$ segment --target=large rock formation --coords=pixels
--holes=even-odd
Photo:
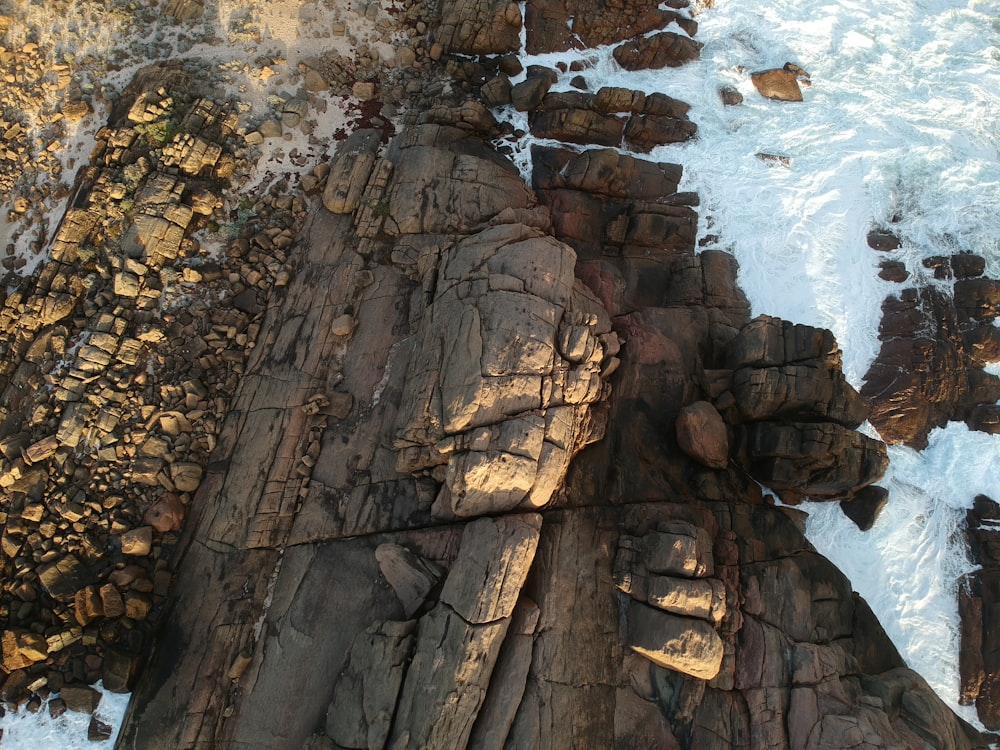
[[[241,279],[224,311],[177,313],[162,330],[153,310],[176,259],[205,196],[196,179],[226,176],[226,117],[205,102],[195,107],[205,129],[190,128],[155,154],[167,171],[142,175],[139,214],[110,249],[123,253],[85,285],[69,272],[98,221],[77,206],[68,212],[57,248],[64,266],[5,302],[5,316],[29,308],[37,322],[4,340],[14,361],[3,371],[6,414],[39,414],[39,421],[3,429],[3,487],[12,500],[2,539],[5,559],[37,562],[10,592],[26,603],[41,601],[58,628],[30,626],[33,607],[21,607],[3,631],[4,690],[25,692],[64,648],[93,646],[109,688],[135,690],[118,746],[155,748],[734,748],[985,748],[984,739],[954,716],[900,657],[851,583],[804,540],[801,513],[764,503],[761,483],[787,499],[850,499],[882,475],[885,447],[854,430],[868,415],[866,402],[845,382],[831,333],[751,313],[728,252],[695,252],[697,196],[678,192],[682,169],[602,148],[535,147],[531,187],[493,145],[508,129],[478,101],[439,88],[441,100],[413,111],[391,143],[382,129],[359,129],[341,141],[321,184],[316,170],[308,221],[237,238],[228,251],[233,270],[185,267],[183,279]],[[666,95],[608,88],[581,94],[554,93],[534,83],[516,93],[537,132],[576,143],[647,148],[693,135],[685,104]],[[530,45],[571,44],[553,29],[570,16],[581,43],[619,43],[629,61],[650,66],[698,51],[690,38],[668,32],[629,41],[672,22],[693,35],[694,22],[660,6],[607,5],[605,15],[559,2],[528,2]],[[513,50],[521,20],[516,3],[445,2],[429,31],[458,92],[510,64],[464,57]],[[97,461],[128,464],[127,502],[100,504],[61,490],[46,495],[47,481],[84,482]],[[133,415],[95,407],[128,393],[143,361],[162,399]],[[86,519],[96,515],[118,532],[112,571],[93,567]],[[69,371],[40,366],[67,350],[68,320],[97,316]],[[158,123],[166,104],[147,90],[126,103],[131,123]],[[66,407],[37,410],[29,387],[45,375]],[[134,136],[109,127],[105,158],[131,159]],[[161,624],[146,666],[135,683],[146,626]],[[161,359],[140,360],[140,344],[110,346],[113,337],[164,347]],[[56,549],[55,530],[82,537],[72,549]],[[968,292],[978,312],[989,289]]]

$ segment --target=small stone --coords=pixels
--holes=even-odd
[[[124,614],[125,610],[124,603],[121,596],[114,584],[109,583],[100,587],[100,595],[103,607],[105,617],[110,618],[118,617]]]
[[[356,81],[352,87],[352,95],[358,100],[363,102],[371,100],[375,98],[375,83],[368,81]]]
[[[176,489],[181,492],[195,492],[201,483],[203,473],[202,467],[197,464],[189,462],[178,462],[171,465],[170,470],[170,477]]]
[[[123,554],[135,556],[144,556],[148,555],[151,549],[152,537],[152,527],[148,526],[144,526],[137,529],[131,530],[122,535],[121,540],[122,550]]]
[[[111,726],[100,720],[96,716],[92,716],[88,729],[88,740],[92,742],[102,742],[110,739],[113,731]]]
[[[101,700],[101,693],[95,689],[88,686],[74,686],[65,686],[60,692],[60,697],[65,703],[68,709],[75,712],[92,714],[99,704]]]
[[[348,314],[343,314],[334,320],[331,325],[331,334],[338,336],[349,336],[354,330],[356,323],[353,317]]]
[[[179,530],[182,525],[186,510],[184,505],[176,494],[167,492],[160,496],[147,510],[143,517],[144,523],[148,524],[161,533]]]

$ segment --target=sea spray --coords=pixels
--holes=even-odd
[[[128,703],[129,695],[113,693],[103,690],[102,683],[93,686],[102,692],[102,698],[94,714],[98,719],[112,728],[112,736],[104,741],[96,742],[88,740],[88,730],[91,720],[90,714],[68,711],[53,719],[49,711],[48,701],[44,701],[38,713],[29,712],[23,707],[17,712],[9,710],[0,719],[2,734],[2,747],[6,750],[111,750],[114,746]]]

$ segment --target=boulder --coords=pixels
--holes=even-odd
[[[884,475],[888,462],[885,446],[882,442],[834,423],[756,422],[745,427],[745,443],[747,466],[752,476],[763,484],[780,492],[788,491],[788,497],[807,496],[813,499],[844,497],[878,480]]]
[[[440,7],[440,24],[436,30],[435,39],[444,52],[472,55],[486,55],[507,53],[518,50],[522,19],[519,6],[509,0],[445,0]]]
[[[632,601],[628,608],[628,647],[658,665],[699,679],[710,680],[718,674],[722,663],[724,647],[722,640],[712,626],[703,620],[678,616]]]
[[[713,469],[724,469],[728,466],[729,450],[728,432],[724,421],[712,404],[705,401],[699,401],[685,407],[680,411],[676,423],[676,434],[679,446],[685,453],[701,463]]]
[[[798,102],[803,100],[802,94],[797,75],[793,72],[785,69],[771,69],[751,74],[751,81],[760,94],[769,99],[783,101]]]
[[[624,43],[613,50],[614,59],[623,68],[631,71],[669,67],[678,67],[699,57],[701,45],[689,37],[671,32],[661,32]]]
[[[857,492],[851,499],[841,501],[840,506],[845,515],[853,521],[861,531],[867,531],[872,528],[888,501],[889,491],[881,486],[871,485]]]

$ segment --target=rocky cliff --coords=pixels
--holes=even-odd
[[[790,505],[804,497],[862,503],[886,468],[885,446],[855,429],[870,415],[869,402],[845,381],[830,332],[749,312],[732,255],[696,249],[698,196],[678,191],[682,168],[635,155],[696,134],[683,102],[665,94],[606,88],[551,93],[552,71],[534,67],[519,81],[517,53],[522,22],[534,52],[621,43],[614,55],[625,68],[682,65],[699,51],[692,17],[664,6],[549,2],[508,3],[447,1],[410,8],[409,108],[392,135],[368,114],[296,188],[280,184],[253,204],[254,217],[214,261],[201,260],[191,238],[242,168],[243,145],[268,129],[238,133],[237,117],[176,65],[140,74],[107,125],[56,235],[52,261],[4,299],[3,446],[5,605],[3,660],[8,698],[92,682],[134,692],[119,748],[980,748],[986,740],[956,717],[903,661],[849,581],[804,539],[802,513],[764,497],[763,485]],[[510,104],[527,113],[533,133],[564,144],[535,147],[529,185],[505,154],[512,131],[491,109]],[[170,3],[177,17],[204,12],[199,3]],[[165,305],[183,283],[185,298]]]

